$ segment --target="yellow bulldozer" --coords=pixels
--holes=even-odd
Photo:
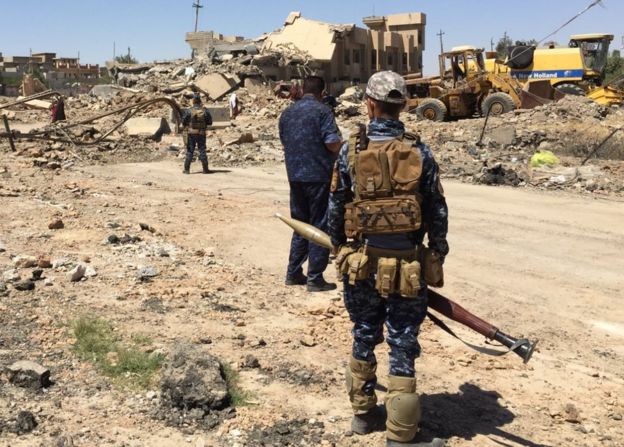
[[[483,50],[468,46],[456,48],[439,56],[440,76],[424,78],[412,78],[406,75],[406,82],[412,97],[407,103],[406,107],[408,111],[416,113],[419,118],[440,121],[476,116],[481,114],[495,116],[511,111],[522,105],[522,84],[507,74],[490,72],[486,70]]]
[[[496,53],[487,53],[485,64],[486,71],[498,74],[507,74],[524,85],[538,82],[547,81],[556,89],[564,94],[586,96],[603,105],[624,105],[624,91],[615,84],[604,85],[606,63],[609,53],[609,45],[614,38],[612,34],[595,33],[575,35],[571,37],[567,48],[560,48],[553,45],[547,48],[540,48],[519,44],[509,48],[509,55],[505,61],[497,60]]]

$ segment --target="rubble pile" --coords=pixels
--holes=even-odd
[[[500,117],[490,118],[484,131],[485,118],[440,123],[418,120],[414,114],[405,113],[402,118],[410,131],[417,133],[434,151],[445,177],[470,182],[494,185],[527,186],[576,190],[595,193],[623,193],[622,162],[624,155],[624,131],[615,134],[584,167],[580,163],[615,129],[623,125],[623,109],[609,109],[583,97],[568,96],[560,101],[529,110],[518,110]],[[262,78],[261,66],[294,63],[306,68],[307,56],[293,49],[281,46],[277,50],[254,55],[242,54],[193,60],[179,60],[134,66],[117,66],[112,69],[120,85],[105,85],[94,88],[91,94],[66,99],[68,119],[73,122],[163,96],[171,98],[182,107],[189,107],[194,89],[204,93],[205,105],[222,119],[208,135],[207,148],[211,164],[224,167],[282,163],[283,155],[277,127],[278,117],[291,101],[274,95],[271,83]],[[95,140],[122,119],[122,115],[108,116],[92,124],[75,127],[63,134],[50,127],[50,133],[62,141],[48,142],[33,139],[21,147],[16,155],[31,159],[32,164],[43,169],[61,169],[84,163],[150,161],[168,157],[184,157],[185,147],[181,134],[176,134],[176,125],[172,110],[163,104],[156,104],[145,109],[101,143],[91,146],[76,146],[67,140],[86,142]],[[349,88],[340,97],[335,110],[338,124],[345,133],[367,119],[362,90],[358,86]],[[48,122],[48,111],[20,106],[5,112],[13,123]],[[537,151],[551,151],[562,161],[556,166],[530,167],[531,158]],[[241,108],[241,115],[229,122],[228,95],[235,91]]]
[[[569,96],[560,101],[530,110],[517,110],[501,117],[491,117],[484,132],[482,142],[478,145],[485,122],[484,118],[443,123],[419,121],[414,115],[405,114],[403,118],[409,129],[417,133],[434,151],[445,177],[471,182],[496,185],[525,186],[575,190],[596,193],[624,193],[624,179],[621,175],[624,156],[624,132],[616,133],[585,166],[580,166],[583,159],[624,122],[624,110],[606,108],[584,98]],[[530,167],[531,156],[539,151],[551,151],[559,157],[560,163],[554,166]]]

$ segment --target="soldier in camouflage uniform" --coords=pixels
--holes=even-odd
[[[390,347],[388,389],[385,408],[387,413],[387,446],[444,446],[444,441],[437,439],[427,443],[419,441],[417,433],[420,416],[420,405],[416,387],[414,363],[420,352],[417,336],[427,311],[427,289],[423,277],[416,281],[416,294],[410,299],[395,292],[383,298],[376,286],[376,272],[371,272],[367,278],[351,282],[344,274],[344,300],[351,319],[354,324],[352,354],[347,370],[347,387],[355,415],[352,422],[352,430],[359,434],[366,434],[382,426],[385,416],[382,408],[376,406],[376,367],[375,346],[383,341],[383,324],[387,330],[387,342]],[[367,250],[414,251],[423,244],[424,236],[428,234],[428,245],[442,263],[449,250],[446,238],[448,225],[448,210],[440,183],[438,166],[430,149],[415,137],[406,133],[403,123],[398,119],[407,97],[406,85],[402,77],[393,72],[387,71],[372,75],[366,90],[368,112],[371,119],[367,129],[367,136],[371,143],[398,139],[412,142],[413,150],[420,154],[422,172],[417,194],[421,196],[422,225],[418,231],[400,234],[362,234],[360,242]],[[345,207],[354,200],[355,170],[349,165],[351,141],[342,146],[334,171],[328,214],[328,228],[334,247],[346,246],[347,238],[345,231]]]
[[[199,153],[199,160],[201,161],[204,175],[210,173],[208,164],[208,160],[206,152],[206,133],[207,127],[212,125],[212,119],[211,115],[207,109],[203,107],[200,96],[197,92],[193,97],[192,108],[184,110],[182,116],[182,123],[187,133],[187,150],[184,165],[183,174],[189,174],[194,151],[197,146]]]

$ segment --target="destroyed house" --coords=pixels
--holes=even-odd
[[[368,17],[364,19],[365,29],[354,25],[335,25],[305,18],[298,12],[292,12],[286,20],[283,28],[268,35],[264,41],[263,52],[274,51],[299,52],[300,56],[296,59],[304,58],[312,71],[326,79],[332,90],[340,90],[341,86],[356,83],[363,83],[375,72],[383,70],[392,70],[402,74],[422,72],[422,53],[425,47],[425,36],[426,15],[419,12],[384,16]],[[288,80],[301,77],[301,69],[295,63],[281,67],[262,67],[266,75],[274,79]]]

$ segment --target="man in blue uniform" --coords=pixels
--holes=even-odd
[[[208,126],[212,125],[212,118],[208,110],[202,106],[201,98],[199,94],[194,94],[193,99],[192,108],[183,110],[182,123],[187,132],[187,149],[183,173],[189,174],[195,148],[199,149],[199,160],[201,161],[204,175],[209,173],[208,160],[206,152],[206,131]]]
[[[371,120],[365,133],[352,137],[341,149],[334,170],[328,215],[328,228],[334,247],[341,247],[335,262],[343,274],[345,304],[353,324],[352,355],[347,368],[347,386],[354,413],[352,428],[357,434],[367,434],[382,425],[385,417],[375,395],[377,362],[374,351],[376,345],[383,341],[383,325],[387,330],[387,342],[390,348],[386,403],[386,430],[388,446],[441,446],[445,441],[420,442],[417,434],[420,417],[420,401],[416,392],[415,361],[421,351],[416,337],[427,310],[427,290],[425,280],[429,272],[441,271],[441,266],[449,250],[446,238],[448,225],[448,210],[440,183],[438,166],[430,149],[419,141],[418,137],[408,134],[399,118],[407,97],[406,85],[402,77],[387,70],[371,76],[366,90],[368,114]],[[428,234],[428,247],[423,246],[425,234]]]
[[[326,229],[327,208],[332,170],[336,154],[341,146],[341,138],[331,109],[322,103],[322,96],[325,86],[323,78],[313,76],[306,79],[303,86],[304,96],[285,110],[279,119],[279,132],[281,141],[284,147],[286,168],[290,187],[290,206],[292,218],[311,224],[320,229]],[[293,234],[286,277],[286,285],[307,285],[307,290],[311,292],[334,290],[336,285],[325,281],[323,275],[328,263],[329,251],[322,247],[312,244],[297,234]],[[303,271],[302,266],[307,258],[308,264],[307,278]]]

